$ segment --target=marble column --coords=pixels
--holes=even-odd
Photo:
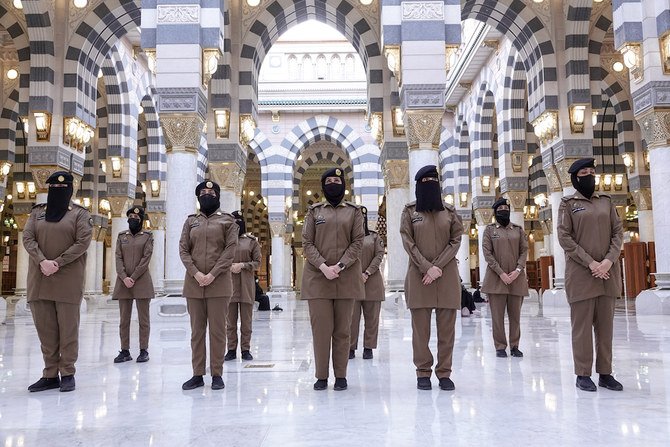
[[[25,295],[27,291],[27,280],[29,261],[29,256],[23,245],[23,231],[19,231],[18,236],[17,258],[16,275],[16,280],[15,295]]]
[[[153,252],[149,268],[156,294],[162,293],[164,289],[165,271],[165,265],[166,261],[165,254],[166,217],[165,213],[150,213],[149,217],[151,224],[151,230],[153,237]]]
[[[435,165],[440,172],[439,166],[438,151],[442,126],[442,122],[443,110],[411,110],[406,112],[407,125],[406,129],[409,146],[409,168],[408,177],[409,195],[412,201],[415,199],[415,183],[414,178],[418,170],[427,165]]]
[[[287,259],[285,247],[284,236],[286,229],[286,224],[283,222],[270,222],[272,237],[271,272],[271,280],[270,289],[274,292],[285,292],[291,290],[290,283],[290,278],[287,274],[287,267],[286,265]],[[290,265],[288,271],[290,273]]]
[[[486,227],[491,221],[493,214],[493,209],[488,208],[475,209],[475,214],[477,225],[478,239],[479,281],[479,285],[483,284],[484,277],[487,269],[487,264],[483,252],[483,238]]]
[[[556,227],[559,221],[559,208],[564,195],[562,191],[550,193],[550,199],[552,214],[553,229],[551,237],[551,247],[554,260],[554,289],[563,289],[565,285],[565,269],[566,263],[565,258],[565,254],[558,240],[558,232],[556,231]]]
[[[652,206],[652,201],[651,188],[642,188],[642,189],[631,192],[637,208],[638,214],[638,222],[640,241],[643,242],[650,242],[654,241],[654,224]]]
[[[408,160],[386,160],[384,168],[385,185],[386,195],[387,259],[386,290],[403,290],[408,265],[408,256],[404,249],[400,235],[400,218],[405,205],[409,202],[409,165]]]
[[[103,281],[105,273],[104,270],[104,235],[102,240],[98,240],[91,243],[96,245],[96,268],[95,285],[95,289],[98,293],[102,293],[103,285]]]
[[[292,264],[293,256],[293,251],[290,242],[290,233],[284,236],[283,254],[284,252],[284,278],[289,290],[293,290],[293,262]],[[287,238],[289,242],[287,244]]]
[[[296,265],[296,277],[294,287],[294,289],[299,291],[301,287],[301,283],[305,260],[304,255],[304,251],[302,247],[295,247]]]
[[[463,221],[464,231],[463,235],[461,237],[461,244],[457,255],[459,274],[462,281],[465,287],[468,288],[472,287],[470,273],[470,268],[469,235],[470,221]]]
[[[665,146],[661,147],[655,147],[650,150],[649,159],[652,190],[651,195],[653,207],[653,230],[656,236],[655,241],[657,275],[656,273],[656,285],[662,289],[670,289],[670,195],[666,190],[667,179],[670,178],[670,147]],[[670,113],[666,116],[670,117]]]
[[[97,261],[97,245],[95,242],[96,233],[99,232],[99,227],[94,228],[94,237],[87,250],[87,254],[85,272],[85,280],[84,293],[88,295],[92,295],[96,294],[96,287]]]
[[[110,293],[113,288],[117,277],[115,257],[118,235],[120,232],[128,230],[127,218],[125,214],[132,202],[127,198],[110,197],[109,199],[112,210],[111,229],[111,246],[110,250],[112,255],[112,262],[108,270],[111,275],[107,278],[110,282]]]
[[[221,186],[221,196],[220,200],[221,208],[224,212],[231,213],[236,210],[239,210],[241,205],[241,194],[244,182],[244,171],[237,163],[229,162],[219,163],[209,163],[209,172],[212,179]]]

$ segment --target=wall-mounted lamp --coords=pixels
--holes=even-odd
[[[7,162],[2,162],[0,165],[0,182],[4,182],[11,170],[12,165],[11,163],[6,161]]]
[[[239,138],[241,143],[245,146],[249,144],[253,140],[256,124],[252,116],[252,115],[247,114],[245,115],[240,115],[239,120]]]
[[[461,192],[459,197],[460,207],[465,207],[467,206],[468,198],[468,193],[466,192]]]
[[[99,211],[106,213],[108,213],[111,211],[111,207],[109,201],[106,199],[102,199],[99,203]]]
[[[154,197],[158,197],[160,196],[160,192],[161,184],[159,180],[151,180],[150,182],[151,192],[151,196]]]
[[[391,107],[392,114],[391,112],[392,117],[393,133],[394,137],[399,137],[405,135],[405,131],[403,117],[403,112],[401,107]]]
[[[370,113],[369,123],[371,130],[372,135],[380,146],[383,140],[384,135],[383,134],[383,114],[380,112]]]
[[[401,82],[401,53],[400,46],[396,45],[386,45],[384,48],[384,54],[387,60],[387,65],[389,69],[393,74],[399,85]]]
[[[50,137],[51,123],[51,114],[47,112],[34,112],[36,132],[36,137],[38,141],[49,141]]]
[[[82,151],[89,143],[95,134],[92,127],[75,117],[66,117],[64,120],[64,133],[63,137],[64,143],[80,151]]]
[[[256,7],[260,4],[261,0],[246,0],[246,2],[251,8]]]
[[[16,190],[16,195],[18,199],[25,199],[25,183],[23,182],[16,182],[15,186]]]
[[[620,191],[622,190],[624,177],[623,174],[616,174],[614,178],[614,188],[616,191]]]
[[[445,202],[446,202],[451,205],[455,204],[454,203],[454,195],[452,194],[447,194],[445,197]]]
[[[6,73],[7,78],[11,80],[15,80],[18,76],[18,74],[19,74],[17,70],[13,68],[10,68]]]
[[[210,80],[213,75],[217,70],[218,66],[218,62],[221,56],[220,50],[216,48],[212,49],[203,49],[202,54],[202,80],[203,86],[207,86]]]
[[[146,48],[143,50],[147,57],[147,62],[149,70],[155,75],[157,71],[157,60],[156,49],[146,49]]]
[[[521,172],[523,167],[523,163],[522,152],[512,152],[511,157],[512,166],[513,172]],[[532,165],[532,156],[530,159]]]
[[[102,171],[102,172],[106,174],[107,172],[107,166],[106,161],[102,160],[100,162],[100,168]]]
[[[532,168],[533,162],[534,157],[531,155],[530,155],[528,157],[528,165],[529,169],[531,166]]]
[[[548,198],[547,197],[544,193],[539,193],[541,194],[537,194],[534,198],[534,202],[537,206],[541,208],[546,206],[548,202]]]
[[[224,139],[229,137],[230,125],[230,111],[227,109],[214,109],[215,119],[215,126],[216,138],[220,139]]]
[[[481,177],[481,181],[482,191],[485,192],[490,192],[491,181],[491,177],[487,175]]]
[[[558,113],[555,111],[546,111],[533,121],[534,132],[541,142],[545,144],[555,139],[558,135]]]
[[[626,167],[627,168],[629,173],[633,173],[635,169],[635,160],[633,154],[629,153],[624,153],[622,156],[623,162]]]
[[[455,65],[458,59],[458,54],[459,46],[451,45],[446,45],[445,47],[446,65],[445,69],[448,76]]]
[[[650,169],[649,151],[647,150],[646,149],[643,153],[643,157],[645,166],[645,168],[648,172]]]
[[[598,122],[598,111],[593,111],[592,114],[592,125],[594,128],[597,124]]]
[[[570,109],[570,115],[569,113],[570,121],[570,127],[572,133],[584,133],[585,114],[586,106],[584,105],[573,105]]]
[[[603,189],[607,191],[610,191],[612,186],[612,175],[610,174],[605,174],[603,177]]]
[[[601,183],[601,177],[603,177],[599,174],[596,174],[595,177],[595,189],[598,190],[600,189]]]
[[[659,38],[659,42],[661,53],[661,60],[663,68],[663,74],[670,74],[670,31],[663,33]]]
[[[640,82],[643,78],[643,69],[642,48],[640,43],[630,43],[623,46],[620,50],[622,54],[624,63],[629,70],[635,82]]]
[[[22,0],[13,0],[13,5],[16,9],[21,10],[23,9]]]
[[[35,199],[36,195],[36,186],[34,182],[27,182],[28,197],[31,199]]]
[[[113,178],[120,178],[122,174],[122,159],[119,157],[111,157],[111,161],[112,173]]]

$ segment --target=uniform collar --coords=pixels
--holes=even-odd
[[[589,201],[593,199],[594,198],[600,198],[600,197],[599,193],[595,192],[592,195],[590,199],[587,198],[582,194],[578,191],[577,190],[573,196],[573,198],[580,200],[587,200]]]
[[[339,207],[346,206],[346,204],[344,200],[343,200],[336,206]],[[326,204],[323,206],[329,206],[334,208],[330,202],[326,201],[322,203]]]
[[[219,209],[213,213],[209,216],[207,216],[203,213],[200,211],[197,212],[196,217],[201,217],[207,218],[215,216],[220,216],[224,213]]]
[[[74,204],[71,200],[68,206],[68,211],[71,211],[73,208]],[[47,208],[47,206],[45,203],[44,205],[44,210],[48,209]]]

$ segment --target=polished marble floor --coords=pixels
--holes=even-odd
[[[624,393],[601,390],[594,394],[575,389],[571,355],[568,307],[542,308],[537,302],[527,301],[523,307],[521,348],[526,357],[497,359],[492,344],[490,319],[487,305],[479,305],[482,316],[458,317],[454,358],[455,392],[440,391],[434,378],[432,391],[417,391],[411,357],[411,329],[408,310],[392,296],[383,305],[379,345],[373,360],[353,359],[349,365],[347,392],[333,392],[332,381],[327,392],[313,392],[312,344],[306,303],[294,300],[283,302],[284,312],[254,312],[253,362],[227,362],[224,367],[225,391],[212,391],[207,376],[206,387],[185,393],[179,386],[190,377],[189,327],[186,319],[153,319],[149,363],[113,364],[118,348],[118,310],[108,303],[90,307],[82,316],[76,392],[27,393],[26,387],[41,375],[42,361],[35,330],[30,316],[17,316],[0,325],[0,446],[260,446],[504,446],[509,445],[670,446],[670,316],[635,316],[621,308],[615,316],[614,374],[625,385]],[[132,338],[137,341],[137,324],[133,324]],[[6,319],[0,307],[0,321]]]

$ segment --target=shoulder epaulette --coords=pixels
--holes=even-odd
[[[409,208],[416,205],[416,201],[412,201],[408,203],[405,206],[405,208]]]

